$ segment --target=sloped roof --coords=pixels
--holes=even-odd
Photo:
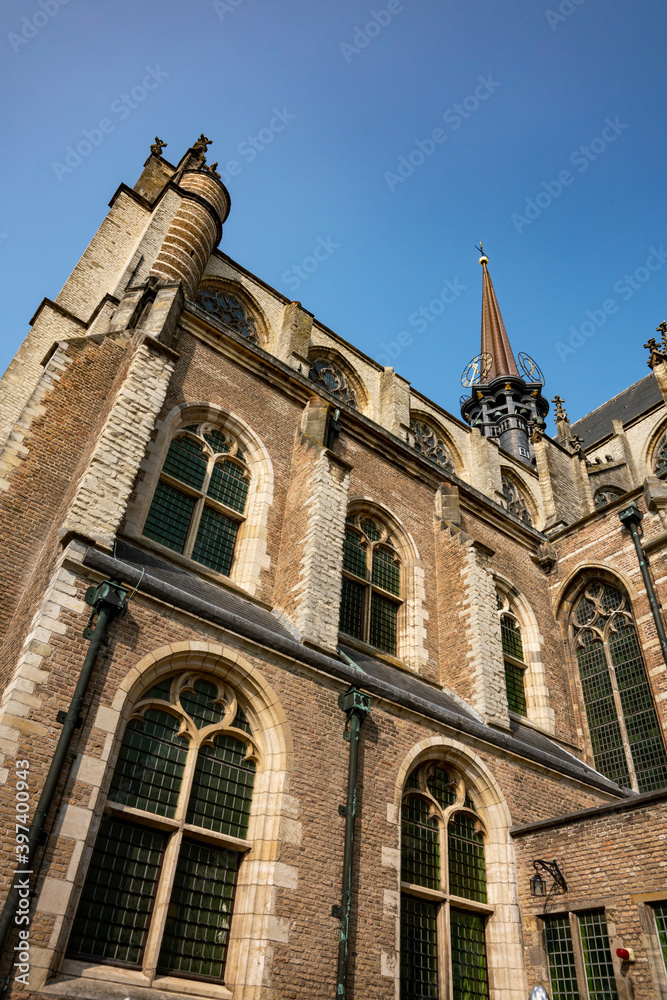
[[[624,425],[662,402],[662,396],[653,372],[604,403],[599,407],[583,417],[572,425],[572,431],[580,436],[585,449],[589,449],[612,433],[611,420],[622,420]]]

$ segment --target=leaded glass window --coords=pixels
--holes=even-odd
[[[350,406],[358,409],[358,403],[356,394],[348,379],[337,365],[327,359],[319,358],[311,360],[309,372],[309,376],[320,388],[324,388],[337,399]]]
[[[614,501],[616,499],[623,495],[623,490],[613,486],[605,486],[597,490],[594,496],[594,505],[596,509],[600,509]]]
[[[412,420],[410,427],[413,447],[429,459],[448,471],[453,471],[453,464],[447,447],[442,439],[429,424],[421,420]]]
[[[376,648],[393,655],[397,650],[397,638],[398,616],[401,605],[401,578],[400,562],[391,533],[379,519],[364,512],[348,516],[343,547],[343,576],[341,602],[340,628],[343,633],[366,642]]]
[[[460,775],[446,764],[432,761],[418,767],[407,779],[402,809],[401,926],[401,1000],[486,1000],[489,996],[485,927],[493,912],[487,901],[484,849],[485,831],[476,810],[471,792]]]
[[[527,707],[525,689],[525,677],[526,665],[521,628],[518,618],[512,611],[509,599],[504,595],[497,593],[497,599],[498,609],[500,613],[500,625],[504,663],[505,683],[508,707],[509,710],[523,716],[527,716]]]
[[[219,290],[211,288],[199,290],[194,301],[215,319],[244,337],[254,342],[259,342],[257,326],[254,318],[238,297],[229,291]]]
[[[521,487],[508,475],[503,473],[501,476],[501,482],[502,492],[504,499],[504,504],[508,511],[532,527],[532,519]]]
[[[655,450],[653,460],[653,471],[656,476],[664,479],[667,474],[667,434],[663,434]]]
[[[667,973],[667,902],[653,904],[652,907],[655,919],[661,951],[666,973]]]
[[[224,575],[228,575],[232,564],[237,536],[244,517],[249,487],[249,476],[242,452],[237,443],[217,428],[206,424],[185,426],[171,441],[143,530],[143,535]]]
[[[143,968],[164,974],[220,980],[224,975],[236,874],[244,852],[251,846],[246,841],[257,753],[247,720],[233,693],[219,680],[190,671],[159,682],[141,698],[125,731],[100,828],[67,950],[71,957]],[[166,910],[166,924],[159,916]]]
[[[543,918],[544,928],[544,939],[548,960],[553,1000],[618,1000],[618,996],[610,948],[605,914],[603,909],[581,913]],[[577,967],[578,963],[585,976],[585,983],[580,983],[577,978]]]
[[[600,772],[612,780],[641,792],[667,787],[667,754],[638,640],[630,605],[626,595],[618,589],[602,581],[591,581],[575,605],[571,627],[595,765]]]

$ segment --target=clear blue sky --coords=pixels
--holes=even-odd
[[[44,295],[54,299],[99,224],[120,181],[133,186],[156,133],[169,144],[164,154],[175,163],[202,130],[214,140],[207,159],[238,164],[228,183],[233,205],[220,248],[373,357],[395,353],[395,368],[425,394],[458,415],[459,373],[479,349],[481,274],[474,245],[482,239],[513,348],[531,353],[546,374],[546,394],[562,394],[573,421],[648,372],[643,344],[667,315],[665,65],[667,10],[663,0],[378,0],[285,0],[188,0],[114,0],[7,0],[1,18],[4,136],[0,251],[6,287],[0,369],[5,367],[27,331],[27,322]],[[106,118],[114,126],[79,164],[65,156]],[[311,274],[301,267],[321,240],[330,254]],[[413,339],[398,352],[401,331]]]

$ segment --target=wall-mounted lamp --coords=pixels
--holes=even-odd
[[[567,892],[567,885],[563,875],[560,870],[556,860],[550,862],[540,859],[532,862],[536,874],[530,880],[530,891],[532,896],[543,897],[547,895],[548,891],[552,891]],[[554,885],[549,890],[547,881],[540,875],[540,869],[549,874],[553,880]]]

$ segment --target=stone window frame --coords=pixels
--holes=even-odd
[[[534,499],[530,490],[522,479],[511,469],[505,466],[501,466],[500,470],[501,486],[499,493],[501,498],[499,502],[506,509],[516,517],[531,527],[535,528],[539,521],[539,513]],[[522,515],[512,510],[502,487],[504,479],[514,488],[530,520],[526,521]]]
[[[448,454],[450,461],[449,469],[437,462],[435,464],[460,478],[464,475],[464,464],[459,450],[447,430],[429,413],[416,409],[411,409],[409,419],[410,423],[409,442],[414,449],[428,460],[435,461],[421,451],[414,443],[415,438],[413,427],[416,423],[423,423],[437,437]]]
[[[316,392],[321,392],[326,394],[325,398],[335,403],[336,406],[341,405],[369,416],[369,394],[361,377],[346,357],[328,346],[312,344],[308,352],[308,371],[304,371]],[[309,372],[313,363],[320,360],[328,362],[339,370],[353,392],[356,399],[356,407],[342,400],[309,377]]]
[[[165,989],[177,1000],[187,1000],[193,996],[231,1000],[254,1000],[275,939],[289,940],[289,920],[276,915],[281,893],[296,889],[297,870],[278,862],[280,844],[300,843],[300,824],[294,822],[295,800],[287,794],[293,749],[289,725],[278,696],[259,671],[233,648],[219,644],[187,641],[159,647],[136,663],[119,686],[111,706],[99,708],[92,728],[106,737],[99,757],[96,743],[81,748],[76,777],[88,794],[77,797],[72,794],[62,813],[57,836],[72,844],[72,859],[68,871],[60,877],[47,876],[35,905],[36,912],[51,919],[52,931],[48,944],[31,956],[31,990],[60,997],[69,995],[66,986],[68,980],[85,980],[85,997],[104,1000],[123,989],[131,995],[133,986],[154,989],[161,998]],[[126,726],[142,694],[168,676],[188,672],[213,676],[238,697],[251,728],[258,759],[246,842],[239,842],[239,848],[247,852],[238,872],[224,983],[170,976],[148,983],[142,971],[114,965],[99,965],[64,958],[86,873],[106,806],[106,797]],[[66,976],[64,994],[62,976]]]
[[[391,658],[402,662],[418,674],[428,662],[428,652],[425,647],[426,625],[429,616],[426,608],[425,573],[414,539],[396,515],[380,504],[368,497],[353,496],[349,499],[346,517],[362,515],[377,519],[386,526],[392,536],[401,567],[401,604],[397,617],[397,649],[394,655],[385,653],[365,642],[340,632],[340,640],[345,643],[356,644],[374,656]]]
[[[514,662],[524,670],[524,691],[526,702],[526,716],[508,710],[511,718],[530,725],[550,735],[555,735],[555,712],[551,705],[551,701],[543,655],[544,641],[534,612],[530,603],[516,586],[508,579],[498,574],[494,574],[494,579],[497,597],[502,606],[497,608],[499,628],[502,614],[510,614],[518,624],[521,632],[524,660]],[[505,656],[503,651],[503,665]]]
[[[625,995],[622,980],[618,974],[618,961],[614,955],[616,935],[616,927],[607,907],[601,903],[597,904],[592,900],[573,909],[560,909],[552,903],[549,913],[541,912],[537,916],[541,948],[543,955],[544,969],[549,983],[550,995],[552,991],[550,966],[546,940],[546,926],[549,920],[568,918],[570,931],[577,989],[581,1000],[597,1000],[589,993],[588,980],[579,920],[588,914],[603,912],[605,920],[609,950],[609,956],[613,969],[613,980],[619,999]]]
[[[230,330],[247,341],[265,349],[270,340],[269,325],[264,312],[257,302],[244,286],[237,282],[220,277],[212,276],[204,276],[197,288],[192,304],[214,324]],[[226,293],[235,297],[252,319],[257,331],[257,339],[246,338],[241,332],[226,324],[196,302],[197,294],[207,291]]]
[[[209,402],[191,402],[177,405],[156,425],[158,435],[149,445],[140,467],[140,476],[135,485],[134,497],[128,506],[123,532],[139,544],[153,549],[168,558],[216,581],[235,584],[252,597],[259,590],[261,574],[269,568],[270,558],[267,550],[268,536],[268,520],[274,492],[274,476],[272,463],[267,449],[259,437],[249,425],[235,414]],[[244,514],[236,537],[234,557],[228,577],[143,535],[143,530],[172,439],[188,425],[210,424],[239,445],[251,480]]]
[[[598,487],[595,491],[593,497],[593,502],[595,510],[601,510],[624,495],[628,491],[623,488],[614,484],[605,484]],[[597,500],[607,494],[612,494],[600,503]]]
[[[469,747],[450,737],[437,735],[423,739],[409,750],[397,771],[392,802],[387,802],[387,824],[393,834],[382,847],[382,867],[393,871],[394,889],[384,891],[384,915],[395,919],[395,947],[381,950],[381,977],[393,981],[386,994],[399,997],[400,971],[400,924],[401,864],[401,803],[409,774],[426,761],[439,761],[460,774],[472,793],[478,814],[486,829],[485,860],[488,905],[493,908],[494,914],[487,922],[485,930],[490,996],[502,991],[507,1000],[525,1000],[525,976],[523,932],[516,877],[513,842],[509,832],[513,822],[503,793],[496,779],[480,756]]]
[[[667,894],[666,890],[662,890],[632,895],[631,901],[637,905],[640,923],[644,937],[646,952],[653,982],[659,993],[655,1000],[667,1000],[667,962],[664,957],[662,948],[657,929],[653,907],[657,904],[667,905]]]

